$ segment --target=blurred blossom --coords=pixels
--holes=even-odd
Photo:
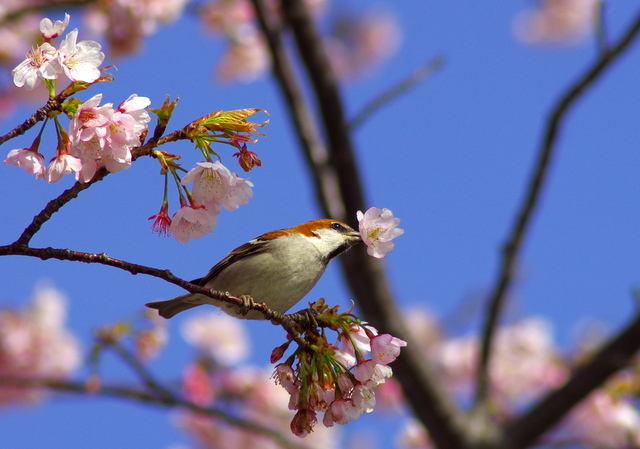
[[[517,15],[514,21],[514,28],[516,36],[525,43],[534,44],[548,44],[559,43],[569,44],[579,42],[591,31],[594,21],[594,13],[596,9],[596,0],[539,0],[536,8],[526,10]]]
[[[396,446],[402,449],[429,449],[433,447],[430,442],[428,434],[423,425],[418,421],[414,419],[407,419],[404,424],[397,438]]]
[[[137,355],[141,360],[146,361],[155,358],[166,344],[168,340],[167,321],[152,311],[146,309],[145,317],[150,328],[138,332],[135,337]]]
[[[351,78],[360,76],[380,65],[392,56],[399,46],[401,39],[401,31],[396,19],[390,12],[377,10],[355,15],[349,15],[339,18],[336,22],[334,32],[327,36],[325,44],[333,69],[340,78]]]
[[[213,0],[205,3],[199,10],[199,16],[207,30],[218,35],[224,35],[233,34],[236,28],[244,26],[251,23],[254,19],[255,15],[253,7],[248,0]]]
[[[48,18],[43,18],[40,22],[39,28],[44,38],[48,40],[52,39],[57,37],[64,32],[69,23],[70,18],[69,14],[65,14],[64,20],[57,20],[54,22]]]
[[[443,339],[442,332],[438,323],[438,319],[434,314],[422,307],[414,307],[405,312],[404,316],[411,333],[422,347],[431,348]]]
[[[635,448],[640,447],[640,415],[636,407],[627,399],[614,397],[603,390],[596,390],[584,401],[575,407],[571,413],[566,417],[559,431],[559,440],[577,441],[586,446],[606,449],[629,448]]]
[[[542,319],[530,318],[515,324],[501,328],[497,331],[490,373],[492,391],[498,402],[505,406],[511,406],[529,400],[547,390],[559,386],[568,376],[568,369],[560,362],[551,338],[551,330],[549,324]],[[446,381],[452,388],[467,392],[474,382],[479,352],[479,345],[477,336],[453,339],[443,342],[434,350],[434,357],[442,369]]]
[[[183,391],[186,398],[190,401],[203,407],[211,405],[215,398],[216,391],[210,378],[209,374],[203,365],[198,363],[188,365],[184,370],[183,375]]]
[[[202,375],[206,372],[201,370],[190,378],[192,391],[198,388],[193,381],[206,382],[210,387],[203,386],[201,391],[203,398],[214,393],[209,388],[216,389],[216,408],[231,411],[242,418],[272,430],[291,440],[297,447],[313,449],[333,449],[338,447],[337,438],[339,434],[336,430],[319,427],[302,441],[290,434],[289,425],[294,413],[287,408],[287,399],[288,395],[284,389],[274,383],[267,371],[252,366],[233,369],[223,368],[215,372],[209,373],[209,378]],[[180,418],[180,426],[198,442],[199,447],[207,449],[233,449],[244,448],[277,449],[281,447],[271,439],[254,432],[237,427],[216,419],[193,413],[183,412]]]
[[[110,55],[115,57],[130,54],[139,50],[143,38],[155,32],[160,24],[174,22],[182,13],[189,0],[116,0],[102,2],[86,7],[84,14],[84,21],[91,31],[98,36],[103,36],[108,40]]]
[[[0,376],[29,378],[66,379],[79,367],[81,360],[79,344],[76,338],[64,328],[66,317],[66,298],[53,287],[41,285],[36,288],[31,306],[26,311],[6,310],[0,311]],[[7,404],[16,402],[33,401],[41,398],[43,392],[35,388],[30,389],[6,387],[0,384],[0,404]]]
[[[251,82],[266,74],[271,65],[271,60],[264,39],[253,26],[248,25],[242,28],[235,39],[229,42],[226,50],[219,64],[217,75],[220,81],[228,82],[233,81]]]
[[[196,315],[186,321],[182,329],[182,334],[185,340],[209,356],[218,363],[225,365],[233,365],[246,360],[249,354],[248,330],[242,321],[228,315],[224,315],[216,312]]]

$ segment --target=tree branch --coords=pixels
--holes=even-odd
[[[452,449],[467,447],[468,434],[463,416],[440,382],[430,361],[424,358],[418,343],[413,340],[397,307],[385,276],[382,263],[368,256],[362,248],[355,248],[341,256],[341,261],[349,284],[356,297],[366,319],[380,330],[401,337],[409,343],[401,355],[394,363],[394,370],[417,417],[424,423],[437,446]],[[314,23],[308,12],[304,3],[296,0],[283,0],[282,5],[285,18],[293,33],[298,50],[313,88],[329,150],[329,162],[335,171],[337,179],[321,178],[326,182],[333,182],[336,186],[329,188],[324,187],[324,191],[334,190],[339,194],[347,215],[335,217],[355,225],[355,211],[365,209],[365,198],[337,84]],[[324,210],[331,210],[325,201],[322,205]]]
[[[17,126],[6,134],[0,137],[0,145],[11,139],[24,134],[27,131],[33,127],[39,122],[45,119],[49,113],[56,110],[60,110],[62,103],[68,98],[69,94],[63,92],[53,98],[49,99],[45,105],[37,110],[31,117],[21,124]]]
[[[479,362],[476,390],[476,407],[483,408],[488,397],[490,361],[495,332],[517,267],[517,261],[521,248],[531,224],[531,220],[538,204],[557,145],[558,135],[569,110],[582,96],[619,58],[637,37],[640,31],[640,12],[617,43],[609,51],[594,62],[587,70],[560,98],[548,116],[546,127],[538,153],[538,161],[529,181],[527,192],[518,212],[503,251],[501,266],[488,305],[483,331],[481,354]]]
[[[219,409],[200,406],[192,402],[180,398],[173,394],[169,397],[156,395],[156,394],[128,387],[112,385],[102,385],[98,390],[89,389],[86,383],[51,379],[34,379],[5,376],[0,376],[0,385],[25,388],[48,388],[52,390],[80,395],[112,397],[129,400],[152,405],[170,408],[182,408],[191,412],[218,419],[241,429],[267,437],[283,447],[291,449],[303,449],[303,446],[293,443],[282,436],[281,432],[275,431],[256,423],[232,416]]]

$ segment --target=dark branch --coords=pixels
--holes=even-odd
[[[603,55],[562,95],[549,115],[538,154],[538,161],[529,181],[527,192],[518,212],[511,231],[503,250],[502,262],[488,306],[483,332],[481,355],[479,362],[476,395],[476,404],[481,407],[487,398],[489,381],[489,366],[495,331],[517,268],[517,260],[523,243],[531,224],[531,220],[539,201],[557,145],[558,135],[569,110],[582,96],[613,64],[630,46],[640,31],[640,12],[631,25],[618,42],[609,52]]]
[[[37,110],[31,117],[24,122],[13,129],[8,133],[0,137],[0,145],[11,139],[24,134],[27,131],[33,127],[39,122],[44,120],[47,116],[47,115],[53,111],[60,110],[62,104],[69,95],[62,93],[51,99],[49,99],[45,105]]]
[[[350,286],[356,297],[366,319],[383,332],[387,332],[405,339],[408,343],[401,356],[394,363],[394,370],[416,415],[429,430],[431,437],[438,447],[453,449],[468,447],[464,418],[440,382],[429,360],[425,358],[418,343],[413,341],[395,302],[384,273],[383,264],[367,255],[363,249],[355,248],[342,257],[343,268]],[[346,216],[341,218],[348,223],[354,224],[356,211],[365,209],[366,202],[338,88],[316,27],[303,2],[295,0],[283,0],[282,5],[285,18],[293,33],[298,50],[313,89],[329,151],[329,161],[337,177],[335,181],[325,177],[324,181],[334,183],[331,187],[324,187],[324,192],[335,191],[344,205]],[[331,210],[326,202],[322,206],[324,210]]]

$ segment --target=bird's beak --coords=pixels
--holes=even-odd
[[[348,234],[347,233],[348,238],[348,242],[350,246],[352,246],[362,242],[362,239],[359,233],[359,232],[354,230]]]

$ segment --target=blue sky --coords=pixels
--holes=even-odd
[[[425,306],[451,324],[455,333],[478,327],[482,300],[495,279],[501,249],[531,170],[546,116],[559,95],[583,72],[597,54],[593,38],[572,47],[527,47],[513,38],[511,20],[528,2],[498,1],[489,8],[481,2],[425,2],[389,3],[404,33],[402,46],[386,65],[362,79],[344,84],[343,92],[348,115],[353,116],[367,101],[437,54],[447,58],[444,67],[421,85],[375,114],[353,135],[370,205],[392,209],[405,231],[386,261],[391,282],[402,307]],[[35,237],[32,245],[61,247],[90,252],[106,252],[113,257],[170,270],[186,279],[200,277],[232,248],[266,231],[291,226],[320,216],[275,83],[268,79],[249,84],[217,85],[212,74],[222,47],[187,16],[148,39],[141,55],[117,60],[114,83],[103,83],[85,94],[84,99],[103,91],[104,100],[117,104],[133,93],[151,98],[153,107],[159,107],[167,94],[181,99],[168,129],[173,130],[213,110],[258,107],[271,112],[264,136],[254,148],[264,165],[249,174],[255,186],[252,201],[234,212],[222,211],[215,233],[185,245],[150,233],[147,218],[159,210],[163,183],[156,161],[147,158],[93,186],[52,218]],[[553,323],[558,341],[569,351],[574,341],[576,326],[586,319],[602,320],[612,331],[633,313],[632,289],[639,287],[640,245],[639,178],[640,54],[636,45],[576,104],[561,132],[557,154],[524,250],[508,316],[512,320],[531,315],[544,315]],[[111,448],[116,447],[163,448],[188,441],[174,426],[167,411],[113,401],[68,397],[38,406],[0,410],[0,427],[12,430],[4,438],[6,448],[73,447]],[[105,323],[137,316],[145,302],[179,295],[179,289],[151,277],[130,275],[108,267],[4,256],[0,261],[3,283],[0,304],[25,305],[37,280],[48,279],[69,297],[69,325],[87,345],[94,329]],[[50,199],[72,184],[71,176],[55,185],[37,182],[16,167],[0,166],[3,218],[0,222],[0,244],[11,243]],[[169,347],[150,367],[162,379],[176,379],[192,353],[179,336],[182,315],[171,322]],[[307,297],[347,305],[350,298],[335,264]],[[283,331],[264,323],[249,324],[255,343],[252,362],[264,365],[272,348],[282,341]],[[608,9],[609,32],[615,38],[635,13],[630,2],[611,2]],[[184,141],[166,148],[194,164],[201,156]],[[129,375],[122,365],[108,359],[104,370],[105,378],[127,380]],[[0,125],[3,134],[29,116],[31,109],[25,108]],[[33,134],[4,144],[1,153],[30,144]],[[357,423],[364,429],[378,421],[367,415]],[[350,8],[356,12],[370,2],[349,1]],[[221,148],[224,164],[233,165],[229,150]],[[54,149],[51,141],[43,144],[43,152]],[[74,15],[70,29],[81,25]]]

